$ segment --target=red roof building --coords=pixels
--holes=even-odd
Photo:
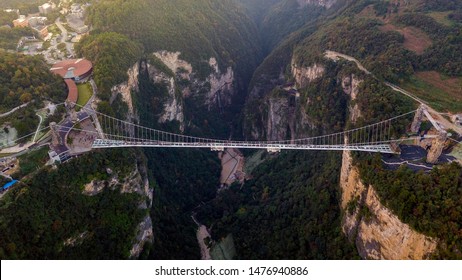
[[[61,76],[65,79],[72,79],[76,82],[83,80],[91,75],[93,68],[93,66],[91,62],[85,59],[72,59],[70,60],[65,60],[57,63],[50,69],[52,72]]]
[[[74,103],[77,103],[78,97],[78,89],[76,83],[71,79],[66,79],[64,80],[68,88],[68,94],[67,101]]]

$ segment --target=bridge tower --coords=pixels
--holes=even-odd
[[[443,151],[445,147],[445,144],[448,138],[448,134],[447,132],[443,130],[444,131],[439,131],[438,136],[438,137],[433,139],[432,142],[430,149],[427,154],[427,163],[434,164],[436,164]]]
[[[424,115],[424,107],[422,106],[420,106],[416,113],[413,121],[411,127],[411,132],[414,133],[418,133],[420,129]]]

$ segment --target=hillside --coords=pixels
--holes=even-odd
[[[348,127],[357,127],[409,111],[417,107],[412,101],[391,91],[382,81],[413,85],[415,78],[429,77],[432,72],[432,79],[426,78],[425,82],[439,88],[436,94],[420,95],[431,104],[437,104],[439,109],[453,112],[458,109],[456,105],[462,96],[462,92],[457,92],[457,84],[462,74],[460,70],[460,26],[448,15],[457,13],[458,9],[456,2],[442,1],[438,7],[429,1],[416,1],[407,5],[402,1],[393,2],[383,1],[357,1],[335,17],[307,25],[291,35],[265,59],[256,71],[251,84],[245,112],[244,135],[257,139],[279,140],[323,134]],[[442,171],[427,175],[419,174],[409,175],[413,172],[405,168],[398,171],[370,172],[382,164],[372,165],[367,156],[362,156],[354,162],[364,167],[362,175],[366,183],[377,188],[381,201],[416,231],[441,240],[435,258],[460,258],[456,249],[460,235],[459,228],[460,220],[459,211],[454,209],[449,218],[446,212],[452,207],[419,212],[423,209],[432,209],[429,200],[434,200],[441,204],[451,203],[449,198],[429,191],[432,187],[425,185],[415,186],[414,181],[419,180],[454,182],[447,184],[438,182],[439,188],[445,188],[449,192],[460,192],[460,165],[444,166]],[[341,60],[334,63],[324,55],[328,49],[355,57],[370,71],[375,75],[376,79],[366,75],[353,64]],[[237,220],[239,224],[247,224],[250,220],[237,212],[217,220]],[[295,98],[280,88],[287,83],[294,83],[300,96]],[[239,206],[245,209],[252,206],[250,201]],[[230,231],[234,229],[220,224],[218,232],[224,228]],[[236,240],[240,238],[238,232],[233,232]],[[250,253],[249,248],[244,248],[245,255]],[[443,18],[439,12],[447,12]],[[391,182],[399,182],[397,187]],[[452,225],[443,228],[442,224]]]
[[[136,0],[132,1],[116,0],[105,0],[96,2],[89,11],[89,22],[93,25],[95,32],[102,31],[111,31],[123,34],[134,40],[142,43],[147,53],[162,50],[173,52],[181,51],[181,58],[191,63],[193,67],[206,70],[209,66],[205,62],[211,57],[216,57],[221,69],[225,69],[230,66],[238,70],[244,80],[249,79],[253,69],[261,58],[260,49],[255,27],[247,15],[231,0],[220,1],[206,0],[195,1],[181,0],[170,1],[164,0]]]
[[[417,102],[391,89],[385,82],[390,82],[410,90],[440,112],[461,112],[462,50],[462,6],[455,0],[359,0],[129,0],[93,0],[86,19],[93,30],[76,45],[77,54],[94,62],[94,78],[98,88],[98,111],[139,125],[176,133],[211,138],[279,141],[335,133],[377,122],[416,110]],[[49,258],[68,259],[200,259],[200,242],[213,249],[226,239],[235,259],[308,259],[421,258],[460,259],[462,212],[462,168],[458,163],[436,165],[433,169],[389,168],[383,159],[400,159],[366,153],[289,151],[278,153],[240,151],[238,163],[243,165],[243,181],[226,186],[220,184],[220,159],[216,153],[205,150],[157,148],[93,151],[56,167],[40,167],[48,160],[45,148],[19,158],[20,166],[14,176],[22,181],[0,200],[0,258],[5,259]],[[37,123],[34,109],[42,106],[43,100],[65,99],[64,83],[50,74],[42,58],[21,56],[0,51],[0,114],[30,100],[31,108],[18,114],[32,127]],[[384,133],[394,138],[404,135],[422,137],[408,130],[414,116],[408,115]],[[207,228],[210,239],[198,240],[197,232],[199,223]],[[431,133],[428,121],[421,125],[422,133]],[[396,233],[392,242],[387,243],[386,232]],[[417,255],[412,252],[416,243],[423,249]],[[402,255],[394,254],[395,247],[403,245]],[[357,58],[358,64],[340,57]],[[374,235],[382,229],[382,239]]]
[[[41,102],[45,100],[54,100],[61,103],[67,96],[64,84],[61,79],[50,72],[48,66],[41,58],[22,55],[13,54],[0,50],[0,113],[10,110],[22,104],[33,101],[35,102],[37,107],[42,106]]]

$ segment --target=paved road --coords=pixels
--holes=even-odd
[[[36,114],[40,119],[39,123],[37,127],[37,129],[32,142],[34,142],[35,144],[36,140],[36,139],[40,131],[41,126],[43,122],[43,118],[40,114]]]
[[[421,170],[427,172],[433,169],[434,165],[425,162],[427,155],[427,151],[420,146],[408,145],[400,145],[401,153],[400,155],[382,155],[382,160],[385,165],[387,169],[394,170],[398,169],[402,165],[406,165],[412,170],[417,171]],[[439,163],[447,163],[458,160],[456,158],[447,154],[443,154],[439,159]]]
[[[442,114],[431,107],[424,101],[413,94],[389,82],[385,81],[384,83],[392,89],[406,96],[427,107],[428,111],[436,121],[440,123],[446,129],[451,129],[455,131],[462,136],[462,127],[458,126],[451,122],[446,119]],[[356,63],[358,68],[367,74],[375,76],[362,65],[356,58],[340,53],[333,51],[326,51],[325,54],[326,57],[333,60],[337,60],[338,58],[342,58],[352,62]]]
[[[61,22],[59,16],[55,22],[55,23],[60,30],[61,32],[61,43],[62,43],[66,44],[66,48],[68,52],[69,55],[73,57],[74,55],[73,44],[69,42],[66,41],[68,37],[68,32],[64,27]]]
[[[20,110],[20,109],[25,107],[29,105],[29,102],[26,103],[17,107],[13,109],[8,112],[1,114],[0,113],[0,118],[8,116],[12,114],[18,110]]]

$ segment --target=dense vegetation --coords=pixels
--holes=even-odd
[[[182,149],[178,150],[170,149],[146,149],[144,153],[148,159],[148,170],[154,190],[154,199],[151,214],[155,236],[153,245],[147,247],[142,257],[153,259],[200,259],[200,252],[196,238],[197,227],[191,217],[193,210],[203,202],[210,200],[215,196],[218,185],[220,166],[216,154],[208,151]],[[161,85],[154,85],[147,80],[145,75],[140,76],[140,91],[135,97],[135,104],[140,117],[140,121],[142,125],[167,131],[179,132],[179,124],[175,122],[164,124],[159,124],[156,112],[161,104],[161,92],[167,90]]]
[[[8,111],[15,107],[28,102],[34,101],[37,107],[41,106],[43,100],[51,100],[57,103],[63,102],[67,96],[67,92],[62,78],[54,75],[50,72],[48,66],[40,56],[33,57],[15,54],[0,50],[0,112]]]
[[[57,170],[48,167],[28,179],[23,179],[21,183],[10,191],[0,202],[1,229],[2,233],[0,237],[0,258],[5,259],[123,259],[128,257],[134,239],[136,226],[144,215],[144,211],[138,208],[141,197],[137,194],[121,194],[119,189],[112,190],[106,189],[100,194],[90,197],[82,194],[84,184],[89,183],[92,179],[103,180],[109,178],[106,168],[110,168],[122,178],[132,171],[137,161],[136,154],[127,150],[115,150],[98,153],[94,153],[81,157],[63,165]]]
[[[302,27],[309,22],[313,22],[325,12],[325,8],[317,6],[312,6],[310,5],[300,9],[299,3],[295,0],[287,0],[285,1],[281,1],[277,4],[273,6],[263,19],[261,26],[262,42],[266,52],[270,51],[282,41],[286,36]]]
[[[49,1],[45,0],[2,0],[0,3],[0,8],[10,8],[19,9],[21,14],[37,13],[39,12],[38,7],[40,5]]]
[[[0,27],[6,25],[7,25],[11,27],[13,26],[12,21],[17,18],[17,14],[16,13],[12,13],[6,12],[2,10],[0,10]]]
[[[30,28],[17,28],[1,27],[0,25],[0,51],[1,49],[10,50],[16,50],[19,40],[24,36],[35,36],[36,32]]]
[[[13,188],[0,203],[0,258],[126,258],[133,242],[135,228],[146,212],[138,208],[141,196],[108,189],[93,197],[82,196],[82,186],[94,179],[109,179],[108,167],[119,173],[120,178],[127,176],[136,162],[147,167],[155,198],[150,213],[153,223],[154,243],[146,246],[140,258],[153,259],[197,259],[201,255],[196,238],[197,227],[190,216],[196,211],[198,219],[212,230],[212,238],[218,241],[232,232],[239,259],[330,259],[359,258],[354,248],[341,232],[341,220],[339,180],[341,157],[339,153],[289,152],[277,156],[262,154],[264,162],[253,170],[251,179],[242,185],[234,185],[216,195],[220,168],[216,154],[207,151],[148,149],[144,151],[147,162],[135,150],[110,151],[83,156],[59,167],[36,170],[47,160],[45,149],[21,158],[21,169],[15,176],[24,177],[21,184]],[[242,6],[235,6],[235,0],[175,0],[102,0],[93,2],[88,19],[95,29],[76,48],[79,55],[92,60],[95,65],[94,77],[100,90],[101,101],[98,111],[123,119],[128,109],[118,95],[113,103],[109,103],[111,87],[126,80],[126,71],[138,60],[147,61],[170,77],[175,75],[149,53],[159,50],[182,51],[181,58],[191,62],[197,74],[203,79],[209,72],[208,58],[217,57],[221,69],[231,65],[238,74],[239,89],[244,91],[247,80],[254,74],[251,90],[259,88],[247,101],[245,118],[263,130],[267,124],[267,97],[287,98],[274,86],[293,81],[290,65],[292,58],[300,66],[324,65],[326,70],[323,77],[299,89],[300,97],[297,109],[304,109],[312,126],[308,135],[334,132],[374,122],[414,110],[415,104],[392,91],[381,83],[383,79],[398,82],[408,79],[416,70],[438,70],[450,75],[460,75],[461,33],[456,26],[444,26],[429,17],[413,11],[398,14],[396,5],[390,22],[400,27],[412,26],[423,30],[434,41],[422,56],[404,48],[405,37],[396,31],[383,31],[381,18],[389,16],[390,2],[370,0],[352,1],[349,8],[330,15],[320,8],[298,9],[294,0],[239,0]],[[374,185],[384,203],[404,221],[419,231],[442,240],[437,258],[460,258],[462,177],[461,167],[455,164],[436,169],[428,174],[414,173],[405,168],[394,171],[384,170],[379,159],[362,154],[355,157],[365,182]],[[65,93],[62,81],[48,74],[48,67],[36,57],[30,58],[0,52],[0,112],[29,100],[60,99]],[[141,125],[178,132],[180,125],[177,121],[159,125],[158,118],[167,94],[165,85],[151,83],[146,75],[140,75],[140,92],[133,98]],[[184,100],[187,134],[229,138],[229,125],[218,112],[204,110],[204,100],[195,95]],[[324,51],[329,49],[348,54],[359,59],[378,79],[364,75],[351,63],[330,61],[324,58]],[[342,89],[341,79],[352,74],[363,80],[356,100],[351,102]],[[457,18],[459,1],[426,1],[420,8],[425,12],[453,10]],[[36,126],[32,108],[19,113],[26,118],[16,120],[20,135]],[[348,120],[348,107],[358,104],[362,117],[354,124]],[[372,3],[376,17],[361,17],[357,14]],[[254,71],[261,58],[261,48],[273,51],[258,69]],[[241,100],[229,112],[228,120],[236,117],[244,98],[240,95]],[[394,137],[403,134],[408,121],[391,130]],[[0,29],[0,36],[17,36],[18,29]],[[264,36],[260,42],[256,25]],[[187,81],[176,80],[178,86]]]
[[[138,44],[127,37],[123,35],[111,32],[95,34],[83,38],[76,46],[76,51],[78,56],[85,57],[94,63],[94,67],[93,76],[98,87],[99,91],[99,97],[106,101],[109,100],[112,87],[128,79],[127,75],[127,71],[142,55],[142,47]]]
[[[423,70],[435,70],[439,72],[442,72],[450,76],[462,76],[462,58],[459,53],[462,53],[462,30],[458,27],[446,27],[435,21],[433,18],[419,14],[407,14],[397,18],[397,22],[404,25],[417,27],[421,29],[432,38],[433,42],[432,46],[426,50],[424,54],[421,57],[417,58],[416,68]]]
[[[218,1],[214,0],[202,0],[198,1],[180,0],[175,1],[161,0],[136,0],[132,1],[118,0],[103,0],[96,3],[90,8],[88,17],[96,31],[110,31],[123,34],[135,41],[141,42],[147,53],[160,50],[166,50],[175,52],[180,51],[182,59],[190,62],[195,69],[208,68],[207,62],[210,57],[216,57],[222,70],[231,65],[245,80],[249,79],[254,68],[260,59],[259,43],[256,35],[256,29],[248,17],[236,4],[233,0]]]
[[[423,3],[422,10],[427,11],[451,11],[458,10],[462,9],[462,4],[460,1],[456,0],[423,0]]]
[[[331,154],[315,152],[288,152],[276,157],[267,155],[268,159],[253,172],[253,179],[246,182],[243,186],[235,185],[220,194],[218,198],[202,207],[197,218],[212,228],[212,237],[216,240],[226,237],[229,233],[233,233],[238,259],[349,259],[357,257],[354,247],[347,241],[340,228],[341,216],[338,202],[339,198],[338,177],[331,174],[338,174],[340,166],[340,154]]]
[[[361,176],[366,184],[372,184],[379,194],[381,199],[401,220],[420,232],[439,240],[438,251],[434,257],[440,259],[461,259],[462,255],[460,251],[462,247],[462,167],[456,163],[433,169],[430,173],[414,172],[404,166],[395,171],[384,170],[380,158],[375,158],[361,164]]]
[[[191,215],[195,208],[205,201],[211,200],[215,195],[217,190],[220,167],[216,154],[202,150],[172,150],[146,149],[145,153],[148,159],[148,169],[155,183],[153,207],[151,213],[155,235],[152,247],[148,247],[144,253],[144,258],[157,259],[200,259],[200,251],[196,237],[197,225],[193,222]]]

